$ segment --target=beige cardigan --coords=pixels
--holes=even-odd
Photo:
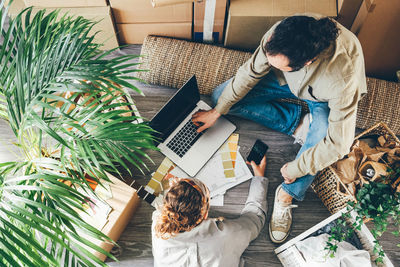
[[[240,67],[232,81],[227,85],[217,103],[216,110],[222,114],[226,114],[232,106],[245,96],[263,77],[273,70],[281,85],[287,84],[293,94],[299,98],[319,102],[328,102],[330,112],[328,120],[329,125],[326,137],[313,147],[307,150],[297,159],[288,164],[288,173],[293,179],[309,174],[315,175],[319,171],[333,163],[348,153],[354,138],[357,105],[362,95],[367,92],[363,53],[360,43],[354,34],[341,25],[337,23],[340,33],[335,43],[325,51],[311,64],[295,72],[282,72],[271,67],[266,56],[265,43],[276,27],[278,21],[265,35],[262,39],[260,45],[249,60]]]
[[[236,219],[224,219],[222,222],[215,219],[207,219],[189,232],[180,233],[172,238],[165,240],[156,237],[154,231],[155,224],[160,213],[156,210],[153,214],[152,237],[152,248],[154,259],[154,266],[159,267],[181,267],[185,266],[190,267],[202,266],[207,267],[220,267],[218,266],[235,267],[241,265],[240,257],[251,241],[257,237],[265,222],[267,211],[267,203],[266,199],[268,184],[268,179],[264,177],[256,177],[252,178],[248,197],[244,208],[240,217]]]

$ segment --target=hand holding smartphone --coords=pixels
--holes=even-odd
[[[266,153],[268,149],[268,145],[267,145],[263,142],[261,140],[257,139],[250,152],[247,158],[248,163],[249,162],[254,161],[258,166]]]

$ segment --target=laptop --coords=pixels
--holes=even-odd
[[[193,75],[170,99],[153,118],[150,123],[151,127],[158,132],[153,135],[157,138],[159,150],[191,177],[195,176],[197,173],[207,162],[219,148],[234,131],[237,127],[222,116],[221,116],[213,126],[200,133],[197,133],[197,127],[191,120],[192,115],[200,109],[205,110],[211,110],[210,106],[201,100],[197,84],[196,77]]]

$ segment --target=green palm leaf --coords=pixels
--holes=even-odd
[[[143,161],[147,157],[145,149],[156,149],[153,145],[152,129],[145,123],[138,123],[138,117],[133,115],[129,104],[122,99],[133,101],[122,88],[126,87],[140,93],[142,92],[129,82],[137,64],[131,62],[135,55],[120,56],[108,59],[110,52],[102,53],[89,32],[95,23],[81,17],[59,16],[57,11],[48,13],[41,11],[33,15],[30,7],[10,20],[6,28],[7,8],[0,10],[1,23],[0,28],[3,41],[0,47],[0,118],[8,122],[17,139],[17,146],[21,153],[20,161],[0,163],[0,265],[13,266],[96,266],[105,264],[92,255],[91,249],[113,257],[94,243],[91,238],[112,242],[109,238],[83,220],[80,214],[83,210],[82,204],[87,198],[77,187],[87,191],[91,190],[85,177],[87,173],[100,184],[108,180],[107,171],[118,173],[120,166],[130,171],[130,165],[141,171],[147,168]],[[67,180],[72,186],[63,183]]]

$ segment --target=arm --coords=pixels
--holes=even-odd
[[[247,245],[243,248],[247,247],[248,243],[256,238],[264,225],[267,213],[267,202],[266,198],[269,180],[263,176],[265,171],[266,165],[266,157],[265,155],[258,166],[254,161],[245,163],[251,164],[255,177],[253,177],[250,186],[248,197],[245,206],[241,212],[241,216],[237,219],[229,222],[232,226],[233,232],[242,237],[242,239],[248,241],[242,244]]]
[[[339,97],[335,98],[328,101],[330,112],[328,119],[329,124],[326,137],[313,147],[305,151],[300,157],[293,161],[288,163],[287,168],[287,173],[290,178],[297,178],[309,174],[314,175],[319,171],[340,159],[348,153],[353,142],[355,131],[355,126],[357,107],[360,97],[358,86],[359,81],[353,77],[347,84],[347,88],[344,89],[344,92],[349,92]]]
[[[236,219],[236,223],[240,224],[245,229],[249,232],[249,242],[253,240],[257,237],[263,226],[265,222],[267,213],[267,191],[269,182],[267,178],[259,176],[255,176],[252,180],[249,191],[249,194],[244,208],[241,213],[241,217]]]
[[[265,44],[272,33],[275,27],[273,27],[265,34],[260,43],[260,44],[253,54],[250,59],[241,66],[232,80],[226,87],[221,95],[215,108],[216,111],[221,114],[226,114],[232,106],[244,97],[265,75],[269,73],[271,67],[266,56]]]
[[[195,125],[199,126],[198,133],[214,125],[218,118],[223,114],[227,114],[230,108],[241,99],[270,71],[271,67],[266,56],[265,44],[275,28],[274,25],[264,36],[261,41],[259,46],[248,61],[243,64],[238,70],[235,76],[229,84],[225,88],[221,95],[215,108],[208,111],[199,111],[193,115],[192,121],[193,121]]]

